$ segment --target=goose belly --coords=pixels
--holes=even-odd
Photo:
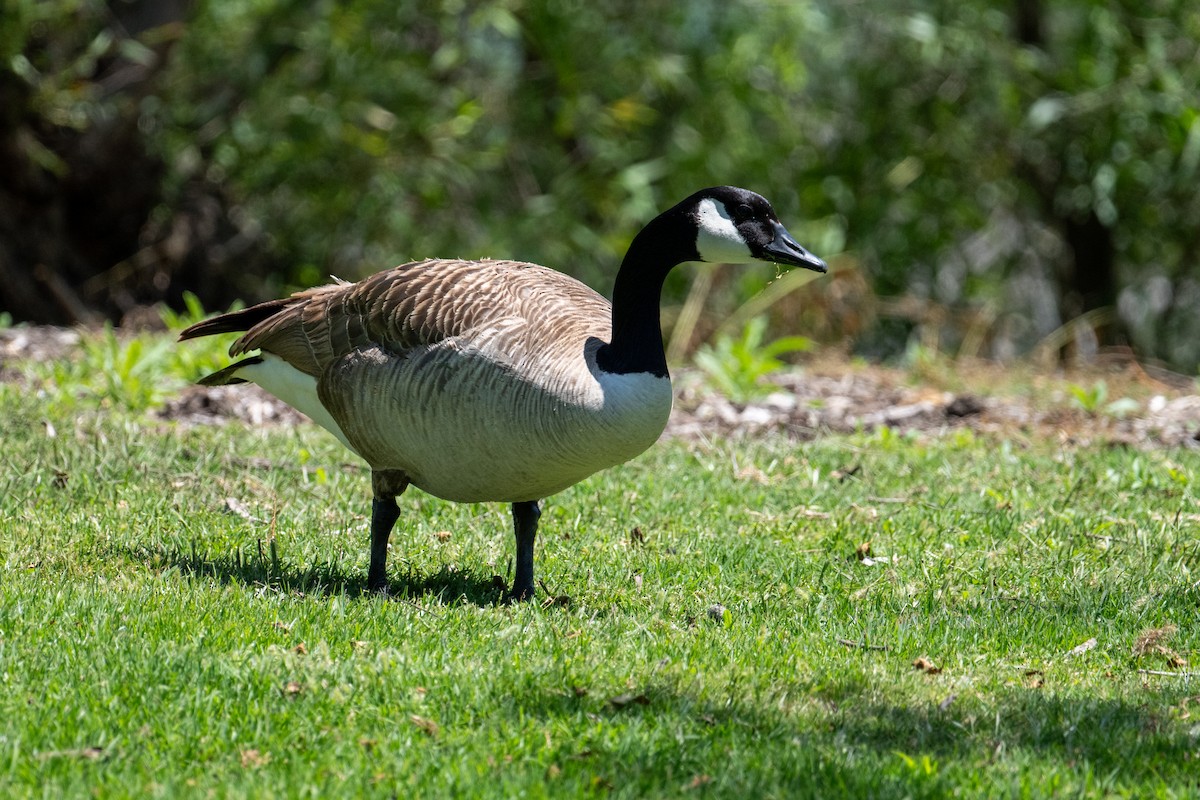
[[[420,489],[448,500],[513,502],[545,498],[598,471],[627,461],[651,446],[663,432],[671,407],[670,379],[647,374],[615,375],[581,367],[575,374],[537,383],[520,377],[517,370],[497,368],[494,362],[464,360],[459,353],[452,363],[410,361],[396,369],[371,371],[372,380],[360,384],[359,399],[350,403],[344,388],[356,382],[343,381],[335,399],[332,392],[323,392],[350,443],[375,469],[402,469]]]

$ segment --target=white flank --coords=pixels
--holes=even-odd
[[[472,349],[443,348],[430,354],[422,365],[417,357],[398,360],[381,351],[366,351],[336,372],[340,384],[328,386],[329,391],[347,393],[347,402],[337,407],[337,420],[363,457],[376,469],[396,469],[406,474],[414,486],[444,499],[465,502],[533,500],[551,496],[596,472],[629,460],[655,443],[668,420],[672,399],[669,379],[648,374],[614,375],[595,368],[591,354],[546,371],[523,374]],[[539,384],[527,379],[550,378]]]
[[[337,437],[347,448],[357,452],[319,399],[316,379],[275,356],[265,352],[261,354],[262,362],[248,365],[237,371],[237,376],[257,384],[266,391],[307,416]]]
[[[659,438],[667,423],[672,403],[671,383],[668,377],[658,377],[649,373],[617,374],[599,372],[598,380],[603,401],[595,413],[597,421],[604,428],[607,435],[598,437],[595,443],[597,461],[609,461],[606,466],[622,463],[639,454],[652,445]]]
[[[712,263],[745,263],[753,260],[749,248],[733,222],[724,204],[706,197],[698,204],[698,230],[696,247],[702,261]]]

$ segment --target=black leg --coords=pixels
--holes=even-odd
[[[534,569],[534,545],[538,522],[541,513],[537,500],[512,503],[512,510],[516,542],[516,572],[513,585],[507,599],[521,601],[532,599],[534,595],[533,573]]]
[[[368,589],[373,592],[386,593],[388,589],[388,583],[386,575],[386,565],[387,549],[390,533],[399,515],[399,508],[394,498],[384,499],[374,498],[372,504],[370,565],[368,575]]]
[[[368,591],[386,594],[388,590],[386,571],[387,548],[390,534],[399,516],[399,509],[395,499],[408,486],[408,480],[401,473],[394,471],[373,471],[372,476],[373,496],[371,526],[371,548],[368,578]]]

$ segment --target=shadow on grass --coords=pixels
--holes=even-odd
[[[1196,756],[1197,743],[1186,726],[1173,717],[1172,708],[1190,694],[1184,686],[1175,686],[1149,691],[1137,698],[1088,696],[1080,690],[1051,691],[1009,687],[960,701],[948,692],[948,708],[924,701],[910,705],[865,701],[861,695],[847,694],[826,718],[829,728],[854,744],[882,752],[902,752],[912,756],[927,754],[940,758],[964,759],[979,766],[1012,757],[1054,758],[1068,765],[1085,762],[1098,774],[1118,773],[1141,780],[1164,774],[1168,765],[1179,767]]]
[[[119,547],[117,554],[155,569],[175,569],[190,577],[211,578],[225,585],[266,586],[288,593],[348,596],[367,599],[375,596],[367,587],[365,570],[357,568],[347,571],[337,564],[329,562],[316,564],[306,569],[298,568],[270,552],[259,551],[248,555],[239,550],[232,553],[214,556],[167,546],[151,547]],[[494,605],[499,602],[502,592],[491,576],[486,578],[443,565],[437,572],[427,575],[417,575],[410,570],[402,580],[390,580],[391,596],[399,599],[430,600],[446,605],[461,601],[480,606]]]
[[[1191,796],[1200,786],[1194,764],[1200,753],[1195,731],[1171,715],[1194,689],[1175,687],[1150,691],[1136,698],[1099,698],[1069,693],[1051,694],[1014,687],[946,706],[923,702],[907,706],[878,700],[878,690],[864,684],[836,686],[839,701],[829,702],[826,687],[796,690],[814,700],[784,711],[774,704],[701,700],[670,686],[650,684],[634,703],[625,694],[620,703],[580,691],[540,692],[532,689],[516,700],[525,714],[550,720],[577,718],[636,721],[675,733],[658,739],[653,754],[607,751],[602,741],[583,740],[570,743],[555,763],[568,764],[585,756],[596,773],[604,773],[612,783],[636,785],[661,778],[661,764],[674,764],[686,774],[701,775],[751,795],[784,784],[794,797],[943,797],[967,785],[1038,795],[1038,787],[1091,787],[1087,793],[1164,786]]]

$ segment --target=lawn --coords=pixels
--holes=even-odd
[[[0,796],[431,797],[695,796],[700,797],[1193,797],[1200,791],[1200,676],[1190,665],[1200,652],[1200,456],[1195,451],[1066,445],[1037,436],[1011,441],[962,429],[907,435],[884,429],[798,442],[781,435],[746,440],[666,441],[634,462],[587,480],[546,503],[535,565],[546,590],[535,604],[502,606],[494,575],[508,577],[513,546],[506,506],[448,504],[414,490],[405,495],[389,561],[394,598],[367,595],[369,477],[332,438],[313,426],[185,426],[154,417],[155,391],[133,407],[111,402],[94,375],[44,364],[0,386]],[[92,389],[57,394],[46,388],[72,379]]]

